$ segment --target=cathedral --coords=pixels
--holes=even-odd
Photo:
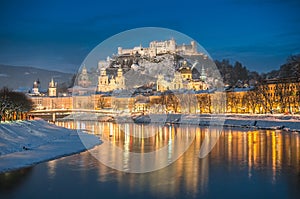
[[[100,75],[98,78],[97,92],[108,92],[119,89],[125,89],[125,78],[124,78],[122,69],[120,67],[117,71],[117,76],[115,77],[112,76],[110,79],[108,75],[107,76],[106,70],[105,68],[101,68],[100,71]]]
[[[91,80],[90,82],[89,76],[87,70],[85,66],[84,65],[80,74],[78,76],[77,82],[78,86],[80,86],[84,88],[86,88],[90,86],[91,84]]]

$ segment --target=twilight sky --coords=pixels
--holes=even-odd
[[[31,66],[68,72],[76,72],[89,52],[101,42],[118,33],[130,29],[142,27],[160,27],[172,29],[183,33],[194,39],[206,49],[213,59],[228,59],[232,61],[239,61],[251,70],[266,72],[277,68],[285,62],[287,57],[293,54],[300,53],[300,0],[232,0],[180,1],[176,0],[168,1],[157,0],[147,1],[114,0],[106,1],[66,1],[62,2],[57,0],[48,1],[26,0],[28,1],[2,0],[0,4],[0,64],[6,64],[22,66]]]

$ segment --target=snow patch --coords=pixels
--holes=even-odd
[[[8,122],[0,124],[0,173],[33,165],[42,162],[87,150],[101,143],[101,141],[96,136],[85,133],[56,126],[56,125],[47,123],[46,121],[38,119],[39,120],[27,121],[20,121],[8,123]]]

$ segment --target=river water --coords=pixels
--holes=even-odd
[[[194,138],[186,152],[177,160],[168,166],[159,170],[146,173],[129,173],[113,169],[105,165],[88,152],[78,154],[39,164],[35,166],[11,172],[0,174],[0,198],[129,198],[268,198],[300,198],[300,137],[299,133],[270,130],[228,129],[223,129],[221,136],[212,150],[206,158],[199,158],[200,147],[206,135],[212,133],[213,129],[196,126],[163,126],[151,124],[147,125],[85,122],[78,123],[70,122],[58,122],[57,125],[69,128],[81,128],[100,137],[104,140],[108,139],[118,147],[122,149],[125,157],[130,152],[148,152],[155,151],[173,142],[177,135],[182,142],[186,139],[185,134],[194,133]],[[94,151],[101,150],[101,145],[93,149]],[[169,150],[175,150],[177,146],[173,145]],[[113,152],[108,156],[117,157]]]

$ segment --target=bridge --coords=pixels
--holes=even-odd
[[[111,110],[105,110],[83,109],[44,109],[42,110],[34,110],[30,112],[30,115],[43,118],[44,119],[50,120],[54,122],[56,119],[57,118],[62,118],[71,114],[78,113],[91,113],[104,114],[110,116],[112,116],[116,113]]]

